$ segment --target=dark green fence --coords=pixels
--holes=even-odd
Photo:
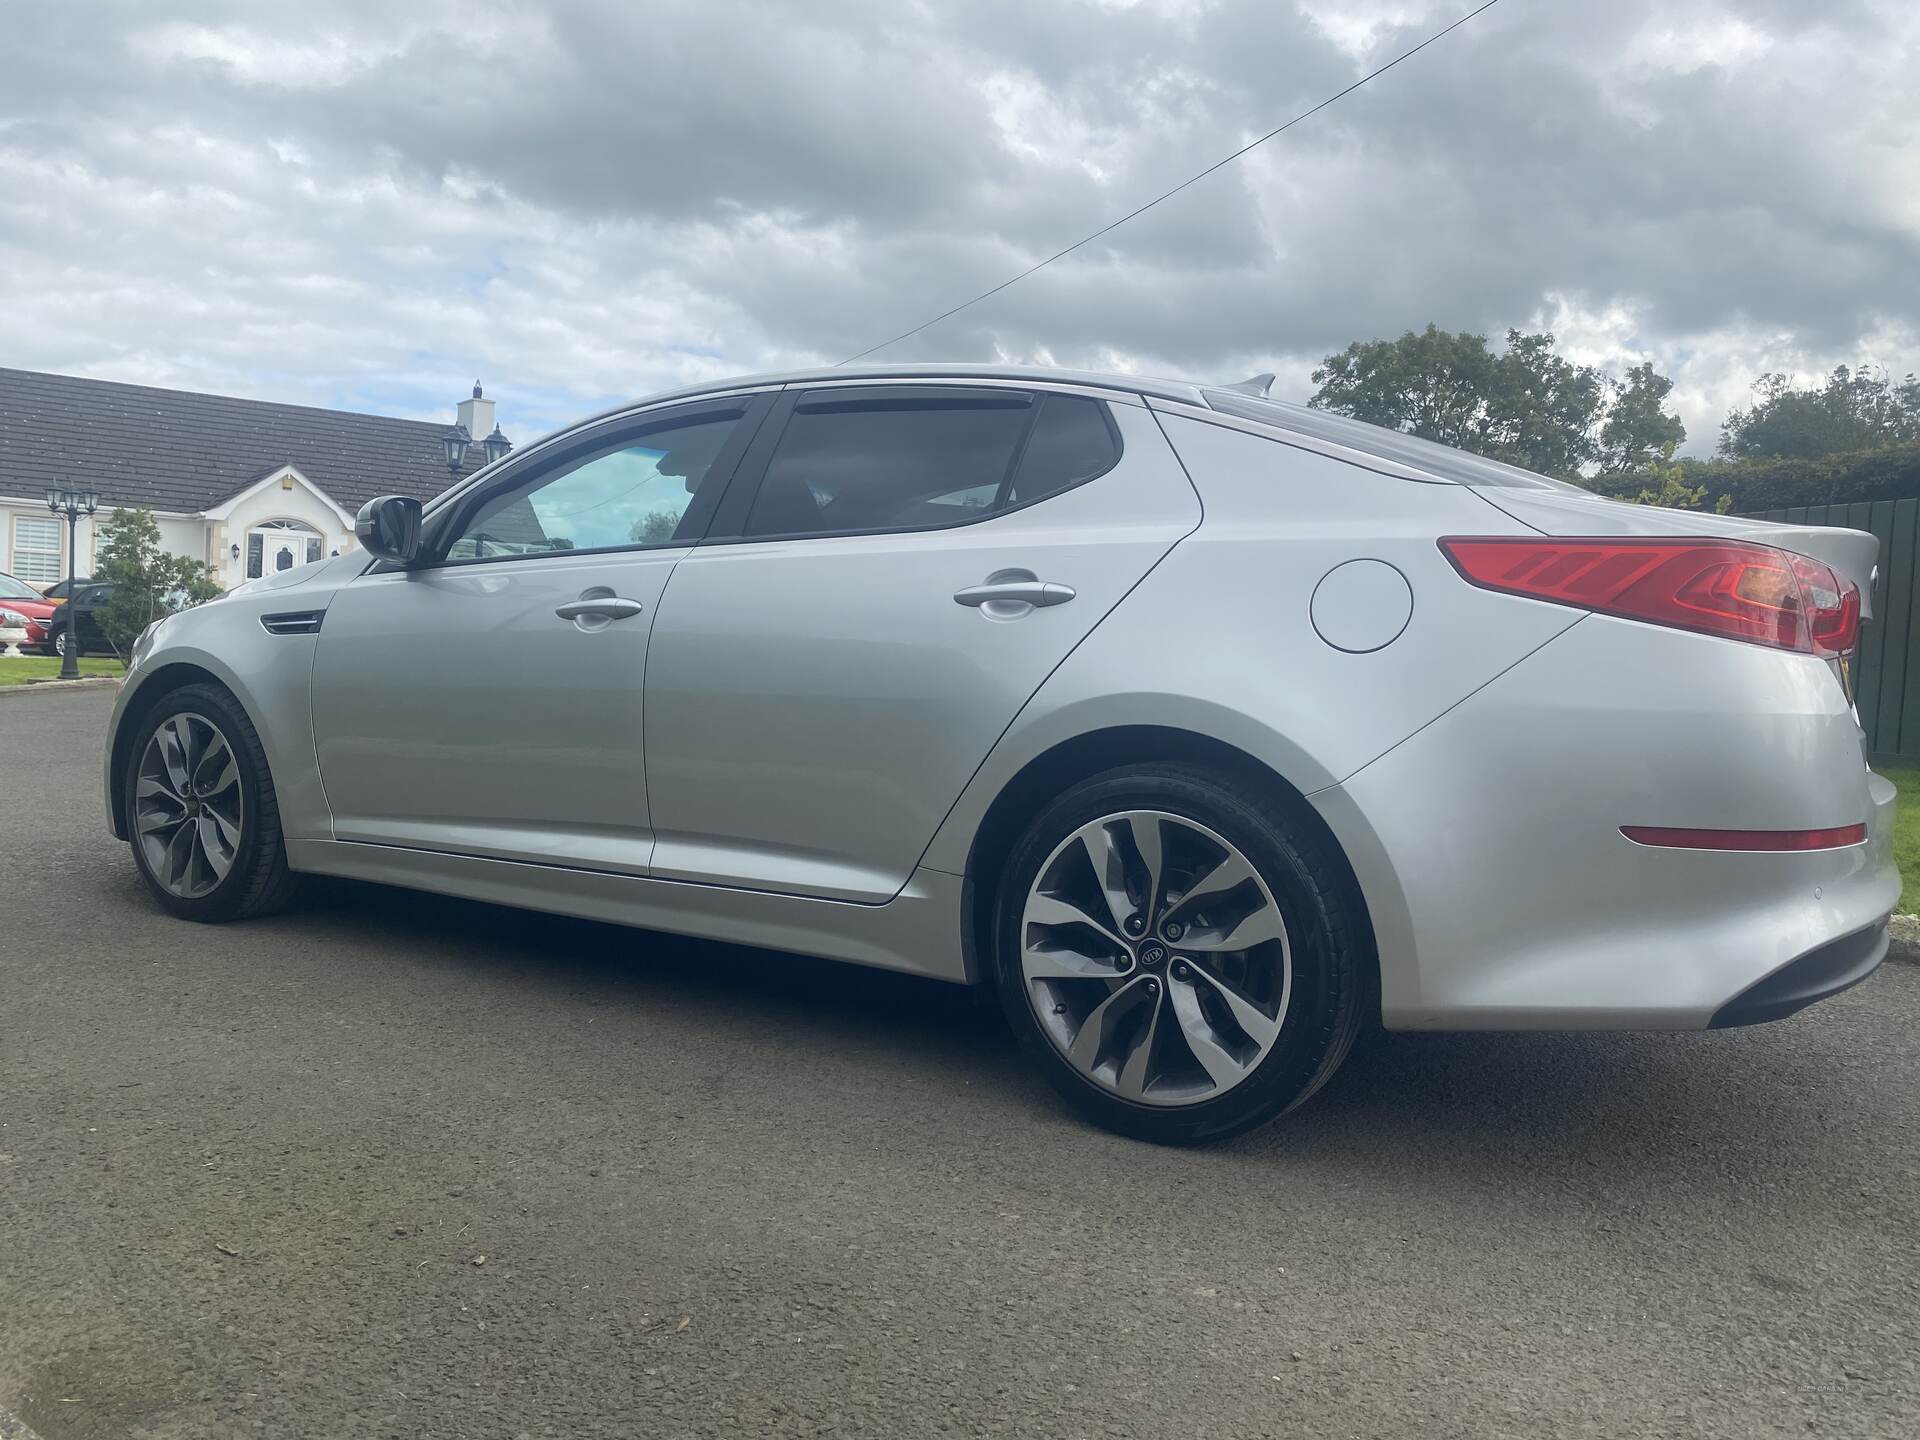
[[[1856,676],[1857,707],[1872,753],[1920,759],[1920,596],[1915,595],[1920,576],[1920,498],[1894,501],[1802,507],[1753,513],[1751,518],[1870,531],[1880,542],[1879,569],[1870,604],[1874,619],[1865,627]]]

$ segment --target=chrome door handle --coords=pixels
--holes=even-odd
[[[606,597],[576,600],[556,607],[555,614],[563,620],[573,620],[583,617],[594,617],[612,620],[628,618],[640,614],[644,608],[639,602],[621,597]]]
[[[1023,604],[1038,607],[1048,607],[1063,604],[1075,598],[1077,592],[1071,587],[1060,583],[1025,580],[982,584],[962,589],[953,595],[955,602],[963,606],[978,608],[997,602],[1005,604]]]

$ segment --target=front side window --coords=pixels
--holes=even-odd
[[[654,428],[630,442],[577,459],[485,501],[462,521],[445,555],[450,560],[496,558],[525,554],[661,546],[692,542],[682,531],[695,496],[713,473],[715,463],[740,418],[739,412],[708,413],[696,419]]]
[[[12,573],[20,580],[31,582],[51,582],[62,578],[61,522],[56,518],[17,516],[14,521]]]
[[[1118,459],[1118,443],[1103,404],[1079,397],[1012,392],[952,398],[935,393],[843,399],[829,391],[799,401],[778,441],[743,531],[753,538],[936,528],[965,523],[1045,497],[1102,473]]]

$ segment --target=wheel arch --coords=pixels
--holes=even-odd
[[[1154,724],[1126,724],[1093,730],[1062,740],[1032,758],[1008,779],[987,807],[969,845],[962,889],[962,948],[968,981],[981,984],[991,979],[990,940],[1005,856],[1034,812],[1055,795],[1092,776],[1128,765],[1171,762],[1198,765],[1257,791],[1275,801],[1324,847],[1334,860],[1363,924],[1367,953],[1364,959],[1369,988],[1366,1004],[1377,1013],[1380,965],[1366,896],[1343,844],[1301,790],[1263,761],[1229,743],[1193,730]]]

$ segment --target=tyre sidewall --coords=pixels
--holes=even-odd
[[[1207,774],[1168,766],[1100,775],[1065,792],[1040,813],[1012,851],[1000,889],[995,926],[996,981],[1004,1010],[1020,1042],[1060,1092],[1094,1123],[1138,1138],[1165,1143],[1189,1143],[1222,1138],[1270,1121],[1312,1093],[1356,995],[1355,965],[1350,946],[1340,944],[1324,883],[1316,875],[1314,845]],[[1034,1014],[1020,962],[1020,928],[1027,896],[1042,867],[1068,834],[1090,821],[1129,809],[1155,809],[1196,821],[1231,842],[1255,866],[1273,894],[1287,928],[1293,970],[1287,1013],[1275,1044],[1253,1074],[1222,1095],[1188,1107],[1153,1106],[1125,1099],[1084,1076],[1057,1048]]]
[[[236,915],[247,896],[250,881],[259,865],[261,847],[269,842],[262,820],[261,787],[267,783],[265,766],[250,724],[236,702],[220,690],[196,684],[167,695],[142,722],[121,781],[125,802],[130,845],[137,870],[155,899],[174,916],[197,921],[221,921]],[[242,822],[240,842],[228,874],[206,895],[189,898],[173,894],[151,871],[138,835],[136,793],[141,763],[155,731],[182,714],[200,715],[220,729],[233,755],[241,788]]]

